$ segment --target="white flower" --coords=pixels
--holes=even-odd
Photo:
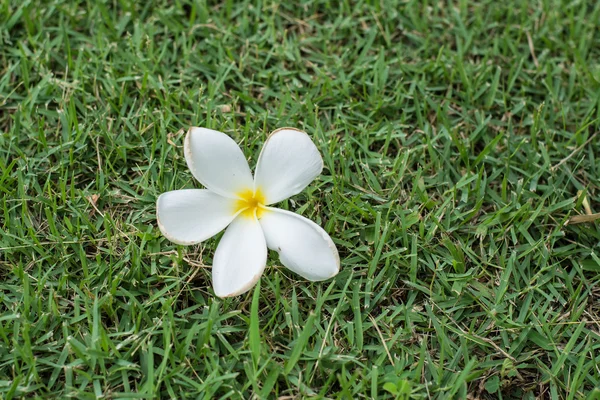
[[[157,219],[159,228],[165,237],[178,244],[189,245],[200,243],[227,228],[217,248],[213,259],[212,278],[215,294],[220,297],[234,296],[247,292],[258,280],[266,267],[267,248],[278,251],[282,265],[311,281],[319,281],[333,277],[339,272],[340,264],[337,249],[328,234],[315,223],[297,214],[270,206],[300,192],[322,172],[323,162],[317,148],[306,133],[292,128],[284,128],[274,131],[265,143],[258,160],[254,180],[244,154],[232,138],[221,132],[204,128],[191,127],[184,141],[184,151],[187,164],[195,178],[207,188],[178,190],[164,193],[157,199]]]

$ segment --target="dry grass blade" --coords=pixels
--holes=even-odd
[[[586,223],[593,222],[599,219],[600,219],[600,213],[595,213],[597,214],[585,215],[577,215],[570,217],[568,221],[567,220],[567,225]]]

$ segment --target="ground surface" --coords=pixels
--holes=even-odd
[[[0,397],[153,398],[331,397],[335,398],[423,398],[584,399],[600,386],[600,233],[596,222],[564,226],[571,216],[600,210],[600,131],[600,3],[583,1],[446,1],[358,2],[301,1],[278,5],[230,1],[207,5],[200,1],[26,1],[0,1]],[[192,124],[230,133],[254,164],[268,132],[283,126],[301,127],[313,137],[325,159],[325,173],[303,193],[280,205],[320,223],[333,236],[342,257],[342,272],[332,281],[311,285],[282,268],[268,267],[258,292],[223,301],[213,297],[208,266],[218,240],[194,247],[175,246],[161,236],[155,221],[155,200],[164,191],[198,186],[187,169],[182,152],[184,132]],[[273,253],[268,265],[280,265]]]

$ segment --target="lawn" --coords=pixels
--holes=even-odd
[[[573,217],[600,211],[600,3],[592,1],[348,1],[305,0],[280,4],[229,0],[208,4],[199,0],[4,1],[0,3],[0,388],[1,398],[152,399],[213,398],[600,399],[600,233],[597,220],[571,224]],[[156,224],[156,198],[168,190],[200,187],[186,166],[182,142],[190,125],[225,131],[241,146],[252,168],[270,131],[289,125],[307,131],[319,149],[326,165],[321,176],[302,193],[277,205],[315,221],[331,235],[339,250],[342,271],[332,280],[312,284],[280,266],[276,253],[270,252],[267,269],[256,289],[235,298],[219,299],[213,293],[210,267],[218,238],[190,247],[173,244],[162,236]]]

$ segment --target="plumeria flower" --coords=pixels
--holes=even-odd
[[[213,259],[212,278],[215,294],[220,297],[236,296],[249,290],[258,280],[266,267],[267,247],[279,253],[281,264],[310,281],[320,281],[333,277],[339,272],[340,262],[337,250],[329,235],[317,224],[297,214],[270,206],[299,193],[322,172],[323,162],[317,148],[306,133],[292,128],[284,128],[274,131],[265,143],[258,160],[254,179],[243,153],[234,140],[225,134],[211,129],[192,127],[185,138],[184,151],[186,162],[193,175],[207,189],[183,189],[164,193],[157,199],[157,219],[159,228],[165,237],[178,244],[191,245],[204,241],[226,228]]]

